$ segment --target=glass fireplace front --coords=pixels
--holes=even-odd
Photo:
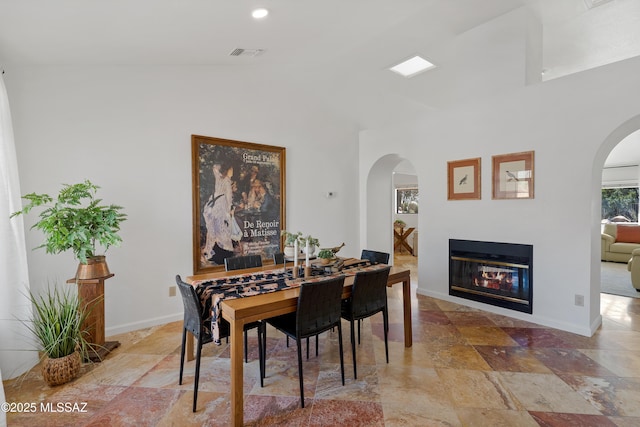
[[[449,280],[449,294],[455,296],[532,314],[532,261],[533,247],[529,245],[450,239],[449,244],[450,253]]]

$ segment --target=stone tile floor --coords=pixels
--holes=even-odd
[[[423,296],[414,296],[413,307],[414,347],[407,349],[403,346],[401,287],[390,289],[390,364],[385,364],[381,314],[364,322],[362,342],[357,351],[359,379],[353,380],[348,323],[344,322],[346,386],[341,386],[336,332],[325,334],[320,341],[319,355],[304,361],[306,408],[300,408],[295,344],[287,348],[283,334],[269,330],[266,387],[259,385],[256,336],[249,334],[249,363],[245,365],[245,425],[328,426],[621,426],[640,426],[640,299],[601,294],[603,326],[589,338]],[[178,386],[181,322],[176,322],[109,338],[122,343],[103,363],[84,366],[81,376],[67,385],[51,388],[44,384],[36,367],[24,377],[4,382],[7,402],[86,402],[86,412],[65,412],[7,413],[8,426],[211,426],[230,424],[228,345],[207,344],[203,350],[197,413],[191,413],[194,362],[186,363],[184,384]],[[414,268],[411,257],[395,260]]]

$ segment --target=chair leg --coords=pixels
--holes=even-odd
[[[301,407],[304,408],[304,392],[303,377],[302,358],[301,345],[301,341],[298,337],[297,339],[297,343],[298,363],[298,368],[300,392],[301,403]]]
[[[202,344],[201,338],[198,338],[197,348],[196,361],[195,373],[194,380],[194,391],[193,406],[192,410],[195,414],[196,411],[197,399],[199,379],[200,365],[201,356]]]
[[[354,379],[357,379],[356,357],[355,333],[355,326],[353,318],[350,322],[350,334],[352,351],[353,365],[354,375]]]
[[[306,340],[306,357],[308,361],[309,358],[309,337],[307,337]]]
[[[266,375],[266,337],[267,323],[263,321],[262,323],[261,321],[262,335],[262,350],[261,371],[262,379],[264,379]],[[263,383],[263,381],[261,381],[261,386]]]
[[[361,341],[361,325],[362,319],[358,319],[357,323],[358,329],[358,345],[360,345]]]
[[[257,329],[258,340],[259,362],[259,367],[260,383],[261,387],[264,387],[264,366],[265,350],[263,347],[263,328],[261,323]]]
[[[248,363],[248,340],[247,335],[248,337],[247,331],[244,331],[244,347],[245,363]]]
[[[389,329],[388,322],[389,324],[388,317],[388,313],[386,305],[383,309],[383,314],[384,332],[385,348],[386,358],[386,362],[389,363],[388,338],[388,327]]]
[[[340,321],[337,325],[339,338],[339,342],[340,360],[341,370],[342,384],[344,387],[345,383],[344,360],[343,352],[342,333],[341,323]]]
[[[315,345],[316,351],[316,357],[318,357],[318,343],[319,339],[317,334],[316,337],[316,347]]]
[[[182,385],[183,375],[184,361],[185,353],[186,337],[187,331],[183,326],[183,330],[181,348],[180,368],[179,375],[179,385]]]

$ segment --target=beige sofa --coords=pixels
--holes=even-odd
[[[633,223],[605,223],[601,235],[601,261],[625,262],[629,262],[632,256],[632,252],[636,249],[640,249],[640,225]]]
[[[631,279],[633,287],[640,293],[640,249],[635,249],[632,253],[632,258],[628,261],[627,268],[631,273]]]

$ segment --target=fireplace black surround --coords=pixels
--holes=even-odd
[[[478,241],[449,239],[449,295],[455,296],[526,313],[532,314],[533,268],[532,264],[533,252],[533,245]]]

